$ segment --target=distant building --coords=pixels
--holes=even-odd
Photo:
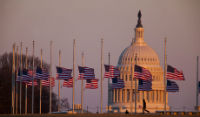
[[[133,78],[132,87],[131,89],[131,77],[129,76],[134,76],[134,65],[136,64],[141,66],[147,69],[151,72],[153,81],[152,82],[152,91],[137,91],[136,97],[137,103],[137,113],[142,112],[142,104],[143,96],[146,101],[147,107],[147,108],[150,112],[154,112],[157,110],[164,110],[164,87],[163,70],[161,66],[160,65],[160,61],[156,52],[144,42],[144,30],[143,26],[141,22],[141,13],[139,10],[138,17],[138,21],[135,30],[135,38],[132,42],[131,45],[124,49],[119,58],[117,67],[118,66],[120,70],[120,78],[124,80],[126,86],[122,89],[111,89],[110,85],[109,87],[108,102],[109,102],[108,111],[113,112],[124,112],[127,110],[130,112],[135,112],[135,83]],[[166,109],[169,110],[168,101],[168,92],[166,95]],[[132,68],[132,73],[131,70],[131,66]],[[138,83],[137,81],[137,85],[138,87]]]

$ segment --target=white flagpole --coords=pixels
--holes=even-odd
[[[25,85],[25,114],[27,114],[27,82]],[[26,69],[28,69],[28,48],[26,46]]]
[[[15,96],[16,94],[15,99],[15,104],[16,102],[15,109],[15,113],[18,114],[18,91],[19,93],[18,88],[18,82],[14,81],[16,82],[16,88],[15,86],[16,90]],[[17,45],[16,57],[17,55],[16,69],[16,79],[18,75],[19,59],[18,48],[18,47]]]
[[[72,100],[73,98],[72,104],[73,112],[74,114],[74,104],[75,98],[74,100],[75,90],[75,38],[73,41],[73,97]]]
[[[14,101],[15,103],[14,98],[15,97],[14,94],[15,90],[14,92],[15,88],[15,42],[13,45],[13,58],[12,71],[12,102],[11,111],[13,115],[15,111],[14,106]]]
[[[58,80],[58,112],[60,112],[60,105],[61,101],[60,92],[60,80]],[[59,67],[61,67],[61,50],[59,50]]]
[[[39,113],[41,114],[42,104],[42,81],[40,79],[40,109]],[[43,64],[43,59],[42,52],[43,54],[42,50],[41,48],[41,62],[40,66],[42,70]]]
[[[81,81],[81,110],[83,114],[83,78]],[[82,51],[82,68],[84,65],[84,53]]]
[[[52,73],[52,46],[53,42],[51,40],[50,43],[50,79],[49,77],[50,83],[50,87],[49,85],[50,92],[49,105],[49,113],[53,112],[52,111],[52,89],[51,85]]]
[[[137,79],[135,77],[134,81],[135,79],[135,115],[137,112]],[[135,63],[137,66],[137,55],[136,53],[135,59]]]
[[[103,83],[103,39],[101,39],[101,111],[100,111],[102,114],[103,102],[103,85],[102,87]]]
[[[32,114],[34,114],[34,74],[32,76]],[[34,43],[35,41],[33,39],[33,51],[32,56],[33,58],[32,65],[33,63],[32,68],[32,72],[34,73],[34,45],[35,47]]]
[[[20,64],[20,114],[21,114],[22,100],[22,69],[23,71],[22,66],[22,41],[20,45],[21,50],[20,54],[21,58],[19,59],[21,59]]]
[[[198,72],[198,68],[199,62],[198,64],[199,58],[199,56],[197,56],[197,68],[196,81],[196,109],[198,112],[198,102],[199,90],[200,90],[199,87]]]
[[[164,41],[164,111],[166,114],[166,77],[167,67],[167,63],[166,50],[166,44],[167,38],[165,38]]]
[[[111,103],[112,97],[112,95],[111,90],[112,92],[110,85],[110,78],[108,78],[108,107],[107,108],[109,113],[109,108]],[[108,64],[110,67],[110,51],[108,54]]]

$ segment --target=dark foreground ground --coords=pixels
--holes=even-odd
[[[160,114],[43,114],[41,115],[37,114],[31,115],[33,114],[21,115],[16,115],[6,114],[8,115],[4,114],[0,114],[0,117],[200,117],[200,115],[198,114],[184,114],[186,115],[178,114],[164,114],[166,115]]]

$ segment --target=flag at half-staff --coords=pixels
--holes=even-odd
[[[119,89],[124,88],[124,81],[123,80],[116,77],[114,78],[112,78],[112,82],[111,87],[114,89]]]
[[[90,89],[97,89],[98,87],[98,79],[88,79],[87,81],[86,79],[86,84],[85,88]]]
[[[72,88],[73,86],[73,78],[69,78],[71,79],[64,80],[63,84],[63,88],[64,87]]]
[[[34,80],[33,85],[35,86],[39,85],[38,84],[37,80]],[[32,86],[32,81],[30,81],[28,82],[25,83],[29,86]]]
[[[22,72],[22,75],[19,69],[18,74],[16,81],[20,81],[21,80],[23,82],[27,82],[32,80],[32,76],[33,75],[29,74],[29,70],[24,68]]]
[[[184,80],[184,76],[182,71],[179,71],[175,68],[169,65],[167,65],[167,72],[166,77],[167,79],[180,80]]]
[[[88,79],[95,79],[94,69],[89,67],[86,67],[78,66],[79,72],[78,80],[79,78],[79,80],[83,79],[87,80]]]
[[[104,78],[114,78],[119,76],[120,74],[120,72],[118,68],[114,66],[110,65],[105,65],[107,64],[104,65],[105,69]]]
[[[49,87],[50,85],[50,79],[51,81],[51,87],[54,87],[55,85],[55,80],[52,76],[52,78],[48,78],[48,80],[41,80],[42,87],[43,86]]]
[[[178,92],[179,90],[179,88],[177,84],[176,83],[176,82],[169,80],[167,80],[167,84],[166,91],[169,92]]]
[[[72,72],[72,69],[68,69],[63,67],[56,67],[57,71],[57,79],[60,80],[66,80],[72,78],[72,74],[71,76]]]
[[[37,67],[35,77],[33,78],[40,80],[48,80],[48,79],[50,76],[47,70],[47,69],[39,67]]]
[[[143,67],[136,65],[135,64],[134,73],[134,78],[139,79],[146,80],[150,80],[148,81],[152,80],[152,76],[149,70]]]
[[[152,89],[152,81],[150,80],[145,80],[139,79],[138,82],[139,82],[138,85],[138,90],[141,91],[151,91]]]

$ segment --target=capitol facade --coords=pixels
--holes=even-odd
[[[150,112],[154,112],[160,110],[164,110],[165,99],[164,92],[164,86],[163,69],[160,64],[160,61],[157,54],[144,40],[144,29],[141,20],[142,13],[139,10],[137,24],[135,30],[135,37],[131,44],[126,48],[123,51],[119,57],[117,68],[118,67],[120,71],[120,79],[124,79],[125,87],[122,89],[111,89],[111,84],[109,84],[108,93],[108,108],[107,108],[109,112],[125,112],[126,110],[129,112],[135,112],[135,111],[139,113],[142,112],[143,100],[143,98],[146,102],[147,108]],[[147,69],[151,72],[152,76],[152,90],[150,91],[138,91],[137,88],[135,90],[135,85],[138,86],[138,82],[137,80],[135,84],[135,79],[131,76],[134,76],[134,65],[136,64],[143,67]],[[168,101],[168,93],[166,93],[166,109],[169,110]],[[136,109],[135,109],[135,105],[136,105]],[[135,103],[136,100],[136,104]]]

